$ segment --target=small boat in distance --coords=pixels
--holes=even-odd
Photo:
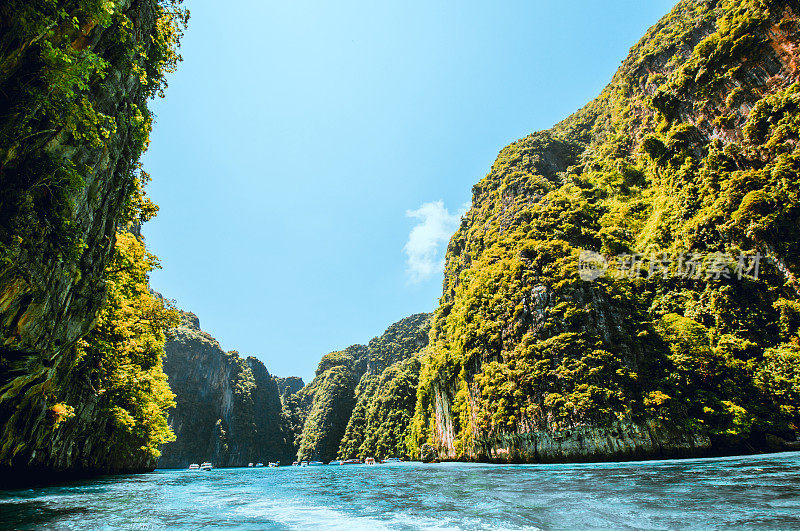
[[[280,461],[276,461],[278,462],[269,462],[268,465],[271,468],[275,468],[279,466],[280,465]]]
[[[309,462],[307,461],[302,461],[300,464],[301,467],[307,467],[309,464]]]
[[[191,464],[190,463],[189,470],[198,470],[200,469],[200,465],[195,463]]]
[[[384,464],[393,463],[398,463],[403,461],[399,458],[393,457],[389,457],[391,458],[386,458],[382,461]]]
[[[296,461],[294,461],[291,466],[295,466],[296,467],[301,465]]]
[[[251,467],[252,467],[255,465],[251,462],[246,466]]]
[[[213,468],[211,463],[209,462],[204,462],[200,465],[199,469],[205,471],[209,471]]]
[[[324,462],[318,461],[309,461],[308,464],[308,466],[323,466],[324,464]]]
[[[364,464],[369,465],[375,465],[376,463],[375,459],[371,457],[367,457],[365,460]]]
[[[327,463],[330,465],[338,465],[342,464],[342,461],[340,460],[334,460]]]
[[[264,467],[264,464],[260,462],[258,463],[256,463],[255,467]]]
[[[341,465],[345,465],[362,464],[361,460],[357,459],[348,459],[340,462]]]

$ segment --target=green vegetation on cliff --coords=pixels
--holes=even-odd
[[[214,338],[201,330],[198,318],[192,313],[183,313],[181,325],[171,330],[166,346],[165,371],[169,378],[169,384],[176,396],[176,408],[169,413],[169,422],[177,439],[163,448],[158,464],[159,468],[186,468],[190,463],[208,460],[219,466],[246,466],[248,462],[291,461],[294,456],[293,433],[286,428],[278,386],[261,361],[253,357],[242,358],[237,351],[225,352]]]
[[[165,77],[178,63],[177,47],[189,13],[180,8],[180,0],[143,0],[134,2],[9,0],[0,5],[0,148],[0,426],[2,430],[0,470],[22,472],[19,476],[31,480],[59,473],[90,473],[151,469],[155,464],[159,444],[171,439],[164,412],[173,402],[160,365],[165,329],[174,324],[175,314],[148,291],[147,274],[157,263],[133,232],[157,210],[142,192],[148,177],[139,166],[139,157],[147,145],[152,119],[146,103],[166,87]]]
[[[90,205],[78,203],[81,193],[92,184],[96,175],[112,172],[117,192],[111,206],[117,216],[135,188],[139,157],[146,147],[153,119],[146,105],[147,100],[162,93],[166,85],[165,75],[174,70],[180,58],[176,51],[189,13],[179,8],[181,0],[153,0],[132,3],[95,0],[49,1],[10,0],[1,7],[0,45],[0,85],[4,108],[9,109],[0,123],[0,159],[2,166],[0,257],[9,268],[16,257],[37,255],[71,261],[87,252],[80,212]],[[111,145],[113,152],[109,161],[95,155]],[[89,199],[94,200],[99,189],[89,189]],[[120,99],[127,99],[124,105],[118,105]]]
[[[619,440],[618,425],[658,425],[647,448],[627,448],[620,442],[619,457],[705,450],[663,436],[664,432],[708,436],[713,450],[762,448],[775,436],[793,438],[798,429],[797,373],[799,240],[800,88],[796,62],[800,33],[797,2],[705,0],[681,2],[634,47],[609,85],[593,102],[549,131],[537,132],[502,149],[489,174],[473,188],[473,204],[448,247],[444,291],[422,364],[417,408],[408,445],[413,452],[429,441],[446,457],[536,460],[571,444],[572,460],[592,455],[591,444],[564,442],[573,427],[607,428],[602,437]],[[581,280],[578,263],[581,250],[592,250],[610,259],[623,253],[640,262],[629,268],[612,259],[608,274],[593,281]],[[701,256],[701,274],[680,275],[681,257]],[[762,255],[758,276],[750,266]]]
[[[343,459],[373,457],[394,457],[406,455],[405,439],[414,409],[419,372],[419,363],[416,358],[417,353],[427,345],[430,326],[430,314],[415,314],[390,326],[384,334],[371,340],[368,346],[368,370],[362,377],[355,391],[356,403],[339,447],[338,456]]]
[[[272,376],[275,380],[281,399],[284,401],[290,396],[301,390],[305,385],[301,377],[282,377]]]
[[[166,331],[178,322],[177,312],[149,289],[148,274],[159,265],[157,259],[149,253],[136,235],[121,231],[116,238],[115,251],[106,269],[107,299],[95,326],[89,334],[80,340],[72,353],[52,366],[47,379],[40,383],[37,378],[27,377],[25,388],[9,387],[7,396],[16,398],[18,407],[11,415],[2,434],[2,446],[4,454],[13,456],[10,464],[14,465],[15,452],[30,452],[33,460],[25,464],[33,476],[50,472],[89,473],[131,471],[154,468],[161,444],[175,439],[167,424],[167,410],[175,405],[162,365]],[[30,425],[28,432],[7,428]],[[30,418],[31,411],[42,411],[38,417]],[[25,440],[18,440],[20,432],[27,434]]]
[[[329,461],[335,457],[342,437],[355,404],[354,390],[366,366],[366,348],[362,345],[355,345],[343,350],[325,355],[320,362],[315,379],[305,388],[298,393],[303,401],[308,404],[299,441],[298,460],[312,460]]]
[[[325,355],[320,362],[315,379],[299,392],[287,398],[284,403],[285,417],[297,434],[298,458],[328,461],[338,457],[385,457],[405,454],[405,433],[413,411],[418,368],[418,364],[413,358],[427,343],[430,314],[416,314],[391,325],[382,335],[372,339],[367,346],[354,345],[344,350]]]
[[[391,457],[409,457],[406,446],[408,432],[416,401],[416,389],[418,384],[420,363],[415,357],[403,361],[399,361],[386,369],[378,376],[364,376],[356,391],[358,400],[339,448],[339,457],[343,459],[374,457],[382,458]]]
[[[166,411],[175,405],[162,364],[166,331],[178,322],[178,313],[149,290],[148,273],[158,266],[156,258],[146,250],[143,244],[134,234],[118,232],[114,255],[108,267],[107,281],[108,285],[107,300],[94,329],[78,343],[78,353],[73,370],[87,380],[90,387],[98,397],[95,415],[90,424],[105,426],[107,460],[116,463],[114,468],[123,469],[130,467],[132,463],[148,463],[151,467],[160,454],[159,446],[175,439],[167,424]]]

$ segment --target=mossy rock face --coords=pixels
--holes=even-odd
[[[800,45],[800,8],[795,1],[680,1],[632,50],[607,87],[594,101],[550,130],[534,133],[502,149],[489,174],[474,186],[472,205],[448,246],[442,302],[433,319],[430,344],[422,355],[417,405],[408,440],[411,454],[430,443],[449,458],[523,461],[592,459],[727,452],[763,447],[768,434],[791,439],[800,423],[795,395],[788,390],[800,382],[789,367],[798,338],[800,251],[800,106],[800,77],[793,51]],[[586,252],[609,262],[608,270],[583,278],[578,267]],[[702,256],[702,275],[677,275],[680,257]],[[586,434],[587,443],[567,444],[556,436],[567,431]],[[736,261],[742,255],[746,266],[761,256],[759,275]],[[644,263],[620,268],[621,253]],[[666,266],[652,268],[659,256]]]
[[[431,314],[415,314],[393,324],[380,336],[373,338],[368,345],[355,345],[322,357],[313,382],[284,402],[285,415],[295,425],[298,460],[312,460],[329,461],[335,458],[396,457],[407,455],[406,438],[414,408],[419,367],[418,352],[427,345]]]
[[[0,462],[0,484],[6,486],[53,481],[104,473],[152,471],[159,455],[159,446],[175,438],[168,425],[166,411],[175,405],[162,364],[163,349],[167,330],[178,323],[178,313],[149,288],[148,277],[158,260],[147,252],[139,236],[128,231],[116,234],[115,250],[106,272],[109,283],[106,300],[94,328],[65,356],[57,356],[44,373],[37,371],[18,377],[4,390],[3,405],[14,404],[15,410],[3,412],[8,415],[0,435],[0,446],[3,458]]]
[[[422,462],[427,463],[431,463],[435,462],[438,458],[438,454],[435,448],[431,445],[426,443],[420,449],[420,453],[419,458]]]
[[[105,297],[103,270],[113,251],[115,231],[130,220],[131,202],[136,202],[138,160],[148,141],[152,119],[146,103],[165,86],[164,74],[173,69],[178,58],[175,39],[164,34],[180,26],[161,17],[172,2],[155,0],[116,2],[113,7],[96,1],[50,2],[6,1],[0,9],[0,65],[0,107],[6,110],[0,120],[0,308],[1,377],[11,365],[37,352],[51,358],[68,350],[92,326]]]
[[[292,461],[295,453],[293,437],[284,418],[278,384],[261,361],[253,357],[242,358],[236,351],[225,352],[214,338],[200,329],[199,319],[193,314],[184,312],[181,325],[172,331],[170,339],[166,344],[165,370],[171,387],[176,396],[176,408],[169,413],[169,421],[176,437],[175,441],[164,446],[158,464],[159,468],[186,468],[191,463],[210,461],[216,466],[245,466],[251,462],[281,461],[285,464]]]
[[[301,377],[280,377],[274,376],[275,380],[281,399],[285,401],[290,396],[301,390],[305,385]]]
[[[155,421],[169,402],[160,367],[161,340],[156,339],[142,349],[151,359],[131,357],[129,397],[109,374],[120,369],[105,348],[112,343],[120,349],[119,361],[129,359],[123,343],[102,336],[110,329],[132,331],[135,340],[162,334],[161,323],[150,330],[132,330],[115,304],[127,305],[106,284],[141,274],[142,256],[114,264],[119,248],[119,234],[135,233],[139,225],[155,213],[156,207],[141,192],[148,177],[139,167],[139,157],[147,145],[152,119],[147,102],[166,87],[165,77],[179,62],[177,49],[186,13],[173,0],[39,2],[7,0],[0,7],[0,125],[0,430],[0,467],[39,477],[151,469],[155,463],[157,441],[163,441],[168,429]],[[144,392],[139,404],[153,404],[153,425],[142,425],[145,415],[128,399],[138,392]],[[138,313],[149,294],[132,285],[129,302]],[[143,391],[139,385],[152,377],[153,392]],[[99,367],[89,367],[87,360],[103,360]],[[118,444],[118,453],[108,450],[111,443]],[[113,323],[95,333],[96,325]],[[110,390],[98,384],[112,383]]]

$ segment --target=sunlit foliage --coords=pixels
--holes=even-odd
[[[449,245],[443,297],[434,318],[429,348],[422,360],[416,412],[408,439],[411,454],[424,443],[444,444],[437,439],[444,412],[436,409],[435,396],[449,403],[456,455],[475,457],[496,435],[650,419],[710,436],[719,446],[758,444],[769,433],[792,439],[797,428],[798,274],[800,270],[800,177],[800,84],[791,54],[775,55],[796,45],[799,8],[794,2],[733,1],[681,3],[641,39],[600,97],[549,131],[535,133],[502,149],[489,174],[473,188],[473,204]],[[764,256],[759,277],[705,276],[694,279],[649,274],[645,268],[637,279],[611,273],[590,283],[579,278],[577,264],[581,248],[611,257],[620,253],[720,253]]]
[[[175,439],[166,421],[167,410],[175,404],[162,367],[163,350],[166,331],[179,323],[177,312],[161,298],[149,290],[148,273],[158,266],[157,259],[145,249],[143,243],[131,233],[118,233],[114,256],[107,270],[108,296],[96,326],[89,335],[80,342],[76,370],[81,373],[99,398],[97,407],[100,412],[94,422],[103,423],[103,417],[110,417],[110,436],[119,453],[118,458],[123,458],[124,454],[142,452],[152,459],[159,457],[159,445]],[[140,460],[140,456],[127,456],[133,462]]]

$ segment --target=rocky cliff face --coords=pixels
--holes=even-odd
[[[290,396],[300,391],[305,385],[301,377],[280,377],[274,376],[282,402],[286,400]]]
[[[413,410],[416,382],[413,362],[407,363],[427,342],[430,314],[416,314],[390,326],[383,335],[373,338],[368,345],[354,345],[344,350],[328,354],[322,358],[313,381],[289,400],[291,416],[299,420],[302,430],[298,438],[298,459],[329,461],[338,456],[354,457],[366,452],[370,456],[402,455],[397,446],[405,447],[404,433]],[[377,454],[378,447],[385,453]]]
[[[797,2],[683,0],[635,45],[608,87],[590,104],[552,129],[535,133],[502,149],[489,174],[474,187],[472,205],[448,247],[443,296],[433,322],[431,343],[423,357],[412,444],[433,444],[441,458],[547,461],[624,458],[746,451],[768,447],[767,441],[795,437],[799,396],[788,390],[797,384],[799,302],[796,276],[800,271],[798,194],[798,128],[800,9]]]
[[[298,413],[301,420],[302,431],[297,439],[299,447],[297,453],[297,460],[310,460],[329,461],[335,458],[339,444],[355,405],[355,389],[361,376],[365,373],[367,362],[367,348],[363,345],[353,345],[342,351],[332,352],[322,357],[313,381],[295,395]]]
[[[134,184],[132,174],[142,147],[132,136],[139,134],[132,119],[138,109],[145,109],[148,92],[135,70],[145,67],[116,52],[117,40],[123,32],[118,22],[104,27],[91,22],[71,36],[71,46],[109,62],[104,81],[96,80],[85,94],[96,112],[115,124],[117,130],[106,142],[90,143],[70,129],[74,124],[48,123],[48,115],[41,116],[44,123],[25,123],[41,102],[32,101],[38,94],[25,91],[25,78],[45,77],[38,82],[47,83],[48,67],[36,56],[44,52],[36,43],[26,42],[15,16],[27,11],[19,5],[15,14],[13,4],[5,7],[0,36],[4,50],[11,50],[4,58],[0,80],[3,115],[0,152],[2,185],[0,193],[0,240],[4,258],[0,275],[0,285],[3,289],[0,310],[0,331],[6,364],[37,353],[49,353],[49,358],[64,351],[91,327],[104,296],[103,269],[112,247],[118,220]],[[156,1],[126,1],[119,14],[135,24],[135,30],[126,36],[132,46],[140,48],[146,58],[158,13]],[[81,181],[70,186],[63,183],[65,166],[76,170]],[[59,39],[46,31],[33,37],[29,41]],[[47,186],[53,186],[64,196],[48,198]],[[69,246],[80,241],[82,246],[73,249]]]
[[[383,335],[375,338],[369,342],[367,370],[360,380],[355,392],[356,403],[339,446],[338,456],[343,459],[374,457],[378,458],[408,456],[406,441],[411,418],[415,407],[420,365],[417,358],[419,353],[428,343],[431,315],[422,313],[410,316],[390,326]]]
[[[199,319],[193,314],[184,312],[182,325],[174,330],[165,347],[166,353],[164,367],[171,388],[176,395],[176,408],[169,414],[169,421],[177,440],[164,446],[157,466],[164,468],[185,468],[191,463],[207,460],[218,466],[245,466],[248,462],[291,461],[294,456],[294,446],[285,429],[278,387],[274,379],[260,361],[252,357],[242,359],[236,351],[225,352],[214,338],[200,329]]]
[[[118,224],[133,221],[132,199],[141,181],[137,173],[138,159],[147,142],[151,121],[146,101],[164,87],[163,74],[176,64],[175,46],[179,31],[174,19],[164,18],[164,5],[156,0],[123,0],[111,8],[101,3],[80,1],[41,3],[11,0],[0,6],[0,277],[0,421],[3,437],[0,447],[0,467],[44,473],[137,470],[152,468],[152,462],[113,463],[93,452],[95,428],[54,431],[53,403],[67,396],[79,407],[85,427],[90,427],[97,394],[78,369],[77,341],[94,325],[106,293],[103,273],[111,254]],[[104,424],[110,434],[116,428]],[[177,29],[166,37],[163,31]]]

